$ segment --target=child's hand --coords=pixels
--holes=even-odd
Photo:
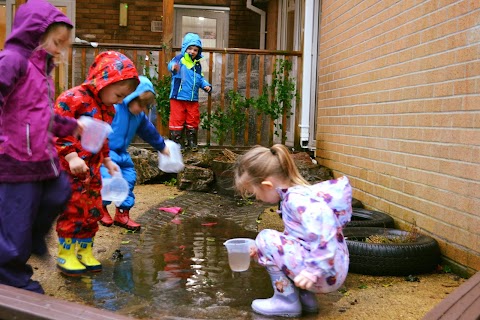
[[[174,65],[173,63],[172,70],[174,72],[178,72],[179,68],[180,68],[179,64],[175,63]]]
[[[81,120],[77,120],[77,128],[74,130],[73,135],[74,137],[78,138],[82,135],[85,128],[85,124]]]
[[[166,156],[170,156],[170,151],[168,147],[168,146],[165,145],[165,147],[161,152],[162,154]]]
[[[211,90],[211,86],[206,86],[203,88],[208,94]]]
[[[69,164],[69,167],[72,174],[77,175],[81,174],[86,173],[89,169],[84,160],[80,158],[76,152],[75,152],[68,154],[65,158]]]
[[[108,170],[109,174],[112,176],[116,173],[120,172],[120,169],[117,164],[116,164],[112,161],[110,157],[107,157],[106,159],[105,157],[103,163]]]
[[[251,248],[250,246],[250,251],[249,253],[251,258],[258,258],[258,254],[256,253],[258,253],[257,248],[252,246]]]
[[[311,290],[314,285],[317,279],[317,277],[309,272],[305,270],[302,270],[299,275],[298,275],[294,278],[294,282],[296,286],[302,289]]]

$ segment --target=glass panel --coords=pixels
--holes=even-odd
[[[203,47],[216,48],[217,42],[217,19],[213,18],[208,18],[201,16],[195,16],[183,15],[181,29],[182,39],[185,34],[189,32],[197,33],[200,37],[202,42]],[[204,58],[201,62],[202,67],[202,71],[206,80],[208,80],[209,69],[208,62],[208,56],[204,54]],[[199,91],[200,97],[206,98],[207,94],[202,90]],[[213,69],[215,75],[215,66],[214,64]]]
[[[202,41],[203,47],[216,48],[217,38],[217,19],[212,19],[203,17],[189,16],[182,16],[182,36],[189,32],[193,32],[199,34]]]

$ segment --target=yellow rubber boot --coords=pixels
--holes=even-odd
[[[100,262],[93,256],[92,247],[93,249],[93,238],[88,238],[84,239],[78,239],[79,247],[77,253],[78,260],[85,266],[88,271],[95,272],[99,272],[102,270],[102,266]]]
[[[59,249],[57,259],[57,266],[64,275],[71,276],[79,276],[87,271],[86,267],[82,264],[81,264],[76,255],[75,251],[76,243],[76,239],[68,238],[59,238]]]

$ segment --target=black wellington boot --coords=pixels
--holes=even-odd
[[[170,139],[180,145],[180,148],[183,154],[185,147],[183,135],[183,130],[170,130]]]
[[[193,128],[189,128],[188,130],[187,128],[187,134],[188,146],[192,152],[196,152],[198,151],[197,138],[197,134],[198,130]]]

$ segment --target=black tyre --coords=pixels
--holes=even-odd
[[[410,243],[383,244],[369,243],[363,241],[371,235],[385,235],[390,238],[401,236],[405,236],[408,232],[396,229],[361,227],[344,228],[344,235],[346,239],[350,257],[349,271],[354,273],[370,275],[389,276],[396,276],[426,273],[430,272],[435,269],[440,261],[440,251],[437,241],[431,237],[424,235],[419,235],[415,241]]]
[[[363,203],[359,200],[355,198],[352,198],[352,207],[355,208],[364,208],[364,207]]]
[[[394,221],[392,217],[387,214],[382,212],[369,210],[360,208],[353,208],[352,217],[351,221],[345,227],[373,227],[394,228]]]

